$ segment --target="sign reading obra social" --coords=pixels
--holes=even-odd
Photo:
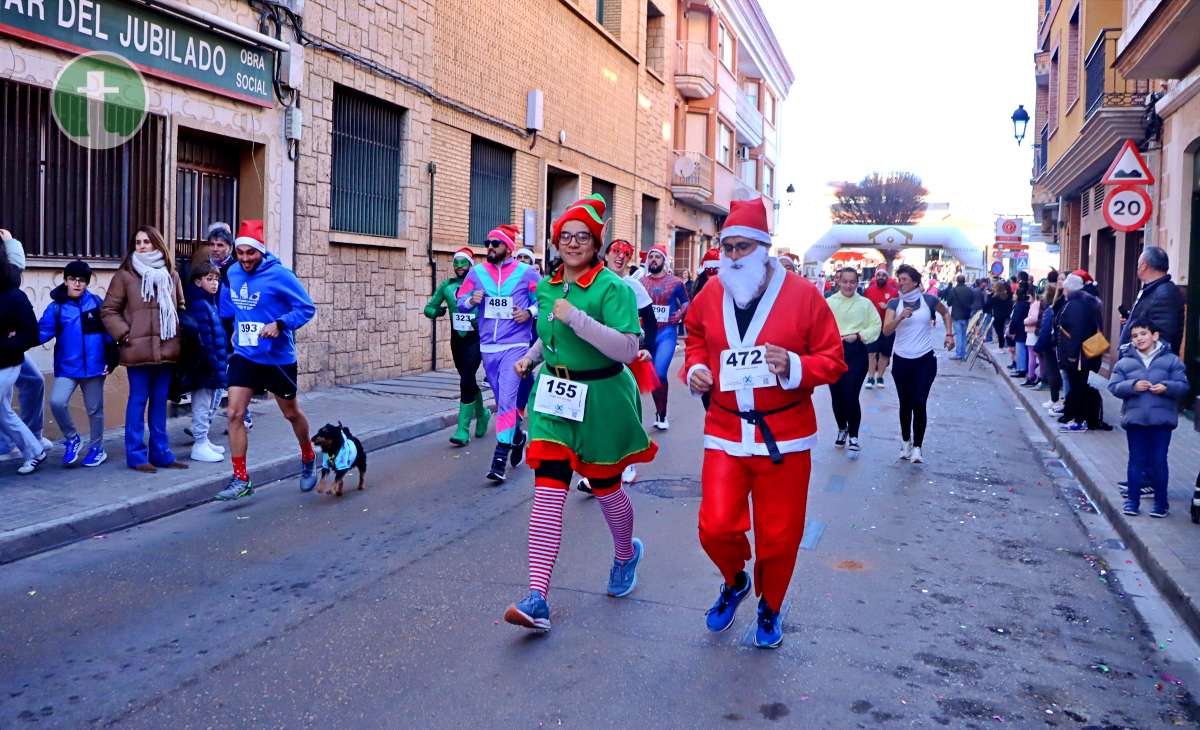
[[[122,0],[0,0],[0,32],[72,52],[105,51],[123,56],[144,73],[263,106],[272,106],[274,55],[272,51],[214,32],[148,6]]]

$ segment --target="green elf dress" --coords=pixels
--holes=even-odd
[[[562,269],[539,283],[536,290],[538,310],[537,331],[542,343],[544,363],[539,370],[529,404],[529,444],[525,461],[535,470],[543,461],[568,461],[573,471],[586,478],[601,479],[619,477],[628,464],[651,462],[658,450],[642,426],[641,400],[633,373],[623,364],[612,360],[577,335],[569,325],[552,317],[554,304],[561,297],[597,321],[621,333],[639,335],[641,328],[633,290],[618,276],[600,264],[587,272],[574,283],[565,284]],[[554,378],[564,381],[586,384],[587,388],[582,421],[538,411],[537,402],[556,384],[547,381]]]
[[[459,313],[457,306],[457,293],[465,278],[456,276],[445,279],[437,287],[422,311],[427,318],[435,320],[449,312],[452,324],[451,347],[457,368],[460,361],[473,362],[478,369],[478,353],[479,343],[475,313]],[[460,403],[456,432],[449,438],[452,444],[463,446],[469,443],[472,419],[476,421],[475,436],[481,439],[487,432],[490,415],[480,392],[471,403]],[[470,372],[469,377],[474,378],[475,374]]]

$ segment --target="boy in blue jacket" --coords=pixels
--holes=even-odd
[[[90,439],[81,465],[87,467],[99,466],[108,458],[103,446],[104,422],[104,381],[110,367],[107,356],[112,340],[100,318],[101,298],[86,289],[93,274],[88,264],[80,259],[67,264],[64,270],[64,282],[51,292],[51,302],[41,317],[39,324],[40,344],[55,338],[54,359],[54,381],[51,392],[51,410],[64,436],[63,466],[73,466],[81,455],[81,439],[70,413],[70,401],[77,387],[82,391],[90,427]]]
[[[1137,320],[1130,326],[1131,342],[1122,348],[1108,385],[1110,392],[1122,399],[1122,425],[1127,434],[1128,450],[1127,483],[1131,485],[1152,484],[1154,491],[1154,503],[1150,517],[1162,518],[1168,515],[1168,453],[1171,435],[1178,422],[1178,403],[1189,391],[1185,365],[1159,339],[1159,329],[1149,320]],[[1140,489],[1130,488],[1127,493],[1123,514],[1133,516],[1139,515]]]
[[[194,266],[189,276],[189,285],[184,289],[188,312],[196,324],[201,353],[196,362],[190,364],[194,377],[194,387],[191,392],[193,445],[190,456],[192,460],[214,463],[223,461],[225,449],[211,442],[209,435],[212,419],[219,408],[227,380],[229,349],[226,330],[218,312],[218,295],[222,275],[219,269],[207,260]]]

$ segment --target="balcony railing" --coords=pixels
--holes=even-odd
[[[706,155],[696,152],[676,151],[672,172],[672,191],[675,196],[697,204],[707,202],[713,195],[714,161]]]
[[[1121,30],[1110,28],[1102,30],[1086,57],[1085,64],[1086,82],[1085,105],[1085,119],[1089,118],[1097,110],[1103,108],[1120,108],[1139,107],[1143,105],[1148,91],[1148,82],[1144,80],[1127,80],[1120,76],[1113,65],[1117,54],[1117,45]]]
[[[708,98],[716,91],[715,67],[715,56],[705,43],[697,41],[676,41],[675,75],[676,85],[682,95],[688,98]]]
[[[1035,150],[1034,173],[1034,178],[1038,177],[1045,172],[1047,166],[1048,152],[1047,147],[1048,143],[1049,131],[1048,125],[1043,125],[1040,132],[1039,139],[1039,143]]]
[[[764,119],[757,107],[757,100],[739,90],[736,101],[737,118],[736,123],[737,133],[739,142],[755,148],[763,143]]]

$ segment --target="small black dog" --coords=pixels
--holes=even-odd
[[[336,426],[330,423],[323,426],[311,440],[313,444],[321,448],[323,454],[320,481],[316,489],[317,493],[325,493],[326,481],[330,472],[334,471],[334,483],[329,489],[329,493],[342,497],[344,477],[353,468],[357,468],[358,472],[357,490],[365,490],[365,476],[367,465],[366,453],[361,442],[345,427],[339,422]],[[357,451],[352,463],[344,468],[338,468],[339,456],[350,445]]]

